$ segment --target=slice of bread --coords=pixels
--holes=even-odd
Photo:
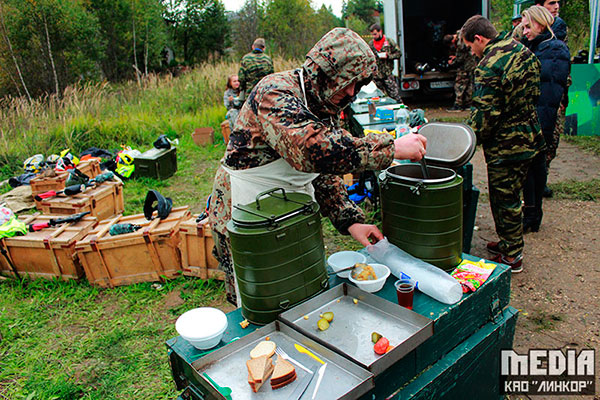
[[[283,387],[292,382],[296,379],[297,376],[295,370],[292,375],[288,377],[288,379],[279,383],[274,384],[272,380],[271,381],[271,385],[272,389],[277,389]]]
[[[265,356],[262,356],[257,358],[249,360],[246,363],[248,371],[248,382],[254,392],[258,391],[264,382],[268,380],[274,369],[274,367],[271,359]]]
[[[276,345],[273,341],[261,341],[254,349],[250,351],[250,357],[253,359],[262,356],[272,357],[275,353]]]
[[[248,370],[249,376],[253,382],[262,382],[262,381],[267,364],[268,357],[262,356],[257,358],[251,359],[246,362],[246,365]]]
[[[293,365],[278,355],[277,362],[271,377],[271,384],[274,385],[287,381],[291,376],[295,374],[295,369]]]

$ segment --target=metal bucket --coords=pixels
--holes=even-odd
[[[319,293],[328,287],[328,280],[325,263],[325,255],[318,204],[313,201],[310,196],[302,193],[287,193],[282,189],[274,189],[257,195],[255,203],[234,207],[231,220],[227,226],[231,242],[233,261],[242,304],[242,315],[251,322],[257,324],[266,324],[275,320],[279,313],[306,299]]]
[[[453,269],[461,262],[463,242],[462,225],[463,216],[462,187],[463,179],[451,169],[432,166],[427,167],[431,179],[423,179],[420,165],[411,163],[390,167],[379,175],[383,232],[390,242],[414,256],[448,271]]]

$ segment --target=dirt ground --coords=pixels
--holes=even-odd
[[[600,202],[564,200],[550,198],[543,201],[544,217],[540,232],[525,235],[524,272],[512,275],[511,305],[520,310],[514,342],[514,349],[520,353],[536,348],[587,348],[600,349],[600,262]],[[552,163],[549,175],[549,184],[571,180],[588,181],[600,177],[600,158],[590,153],[585,152],[563,140],[559,146],[557,158]],[[486,249],[486,243],[497,239],[489,204],[486,166],[482,152],[479,148],[471,162],[474,167],[473,183],[481,192],[477,212],[476,226],[473,238],[471,254],[485,258],[491,257]],[[439,108],[430,108],[425,110],[428,118],[467,116],[467,113],[448,113]],[[596,351],[596,389],[599,394],[598,373],[600,369],[600,353]]]

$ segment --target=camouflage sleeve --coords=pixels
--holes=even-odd
[[[400,59],[402,54],[400,49],[398,45],[396,44],[394,40],[387,38],[388,42],[390,46],[390,49],[387,53],[388,59]]]
[[[247,68],[245,60],[245,56],[241,61],[240,66],[238,73],[238,79],[240,83],[240,93],[244,93],[246,91],[247,85]]]
[[[466,64],[467,58],[469,55],[469,50],[464,48],[465,45],[461,44],[459,44],[456,50],[456,57],[452,65],[453,66],[457,68],[460,68]]]
[[[299,171],[332,174],[341,174],[366,170],[378,170],[389,166],[393,160],[394,150],[393,138],[389,135],[381,135],[373,134],[360,138],[355,138],[348,132],[342,129],[333,129],[324,123],[305,106],[299,98],[289,91],[280,89],[267,91],[260,99],[256,98],[258,103],[256,113],[264,131],[264,140],[293,167]]]
[[[268,75],[274,73],[274,69],[273,62],[271,58],[268,58],[268,66],[265,72],[267,73],[264,75]]]
[[[478,142],[484,142],[493,136],[496,129],[501,120],[501,116],[504,109],[503,103],[504,95],[502,88],[502,77],[494,70],[485,66],[479,65],[475,70],[475,84],[472,102],[473,106],[469,122],[477,136]]]
[[[229,110],[234,107],[233,102],[230,102],[229,99],[230,94],[229,90],[226,90],[224,93],[223,100],[224,105],[228,111]]]
[[[321,208],[322,215],[328,217],[336,229],[341,233],[345,235],[349,234],[347,229],[355,223],[364,223],[365,217],[362,209],[349,199],[346,188],[341,177],[336,175],[321,174],[312,183],[315,190],[315,197]]]

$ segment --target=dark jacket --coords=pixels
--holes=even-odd
[[[537,110],[541,128],[545,138],[550,138],[555,128],[557,113],[561,100],[567,86],[567,80],[570,70],[570,55],[567,46],[561,41],[554,37],[548,32],[544,32],[531,41],[527,43],[528,48],[536,55],[541,64],[541,94],[538,100],[537,106]]]
[[[567,25],[565,21],[561,18],[559,17],[555,17],[554,23],[551,27],[557,39],[558,39],[566,43],[567,41]]]

